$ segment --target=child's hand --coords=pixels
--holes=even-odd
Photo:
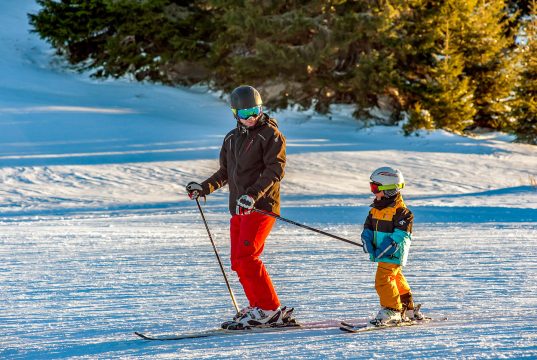
[[[383,241],[376,250],[374,254],[376,260],[382,257],[389,257],[395,253],[398,249],[399,247],[397,243],[390,237],[388,235]]]

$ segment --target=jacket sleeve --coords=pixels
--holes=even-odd
[[[391,236],[394,241],[398,244],[399,249],[396,254],[398,255],[400,265],[405,266],[407,262],[409,254],[411,243],[411,237],[413,222],[413,215],[409,209],[405,208],[401,208],[396,212],[396,216],[394,218],[394,231]]]
[[[375,258],[374,253],[376,248],[375,241],[375,236],[374,232],[375,230],[373,226],[372,217],[371,212],[369,212],[365,220],[361,237],[362,238],[365,233],[370,232],[370,235],[371,233],[373,237],[371,240],[370,244],[371,246],[366,249],[369,254],[370,261],[375,261]],[[364,246],[367,246],[368,244],[362,240]]]
[[[410,241],[411,237],[413,222],[413,215],[411,211],[407,208],[399,208],[394,218],[394,231],[392,237],[394,241],[398,244],[404,244]]]
[[[279,131],[275,131],[267,140],[263,142],[263,162],[265,167],[257,181],[252,185],[246,189],[246,193],[253,197],[255,201],[262,197],[265,192],[275,183],[281,181],[284,176],[286,160],[286,141],[284,136]]]
[[[395,217],[395,222],[394,227],[403,231],[410,233],[412,233],[413,221],[414,217],[412,213],[409,209],[405,207],[406,208],[401,208],[397,210]]]
[[[220,168],[211,176],[201,184],[203,189],[204,195],[207,195],[226,185],[228,181],[227,162],[227,148],[226,143],[230,141],[231,133],[225,139],[221,149],[220,154],[219,160]]]

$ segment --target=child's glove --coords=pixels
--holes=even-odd
[[[371,254],[375,254],[375,248],[373,242],[374,238],[374,234],[372,230],[370,229],[364,229],[362,232],[361,237],[363,248],[363,252]]]
[[[390,237],[388,235],[383,241],[376,250],[374,254],[376,260],[382,257],[389,257],[395,253],[398,249],[399,247],[397,243]]]

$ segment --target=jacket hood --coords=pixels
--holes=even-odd
[[[278,123],[276,119],[272,118],[271,119],[268,115],[264,114],[267,118],[266,122],[275,127],[278,128]]]

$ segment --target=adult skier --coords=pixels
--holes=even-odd
[[[375,170],[370,177],[370,187],[375,196],[371,209],[365,221],[361,236],[364,252],[369,254],[370,260],[378,263],[375,281],[375,287],[380,300],[381,309],[372,323],[377,324],[391,323],[411,319],[422,320],[423,316],[417,307],[415,308],[410,287],[402,272],[402,267],[406,265],[410,247],[413,222],[413,214],[405,205],[400,191],[405,185],[403,175],[400,170],[389,167],[382,167]]]
[[[237,274],[250,305],[244,308],[230,321],[223,323],[224,328],[237,329],[254,326],[282,324],[289,315],[282,311],[280,302],[269,275],[260,257],[266,240],[275,222],[275,218],[252,211],[253,207],[279,215],[280,209],[280,182],[283,178],[286,161],[286,145],[285,138],[279,130],[275,119],[269,117],[263,110],[261,96],[255,88],[245,85],[234,89],[230,96],[232,112],[236,121],[236,127],[225,136],[219,158],[220,167],[214,174],[201,183],[191,182],[185,187],[191,200],[207,195],[224,186],[229,185],[230,236],[231,244],[231,267]]]

